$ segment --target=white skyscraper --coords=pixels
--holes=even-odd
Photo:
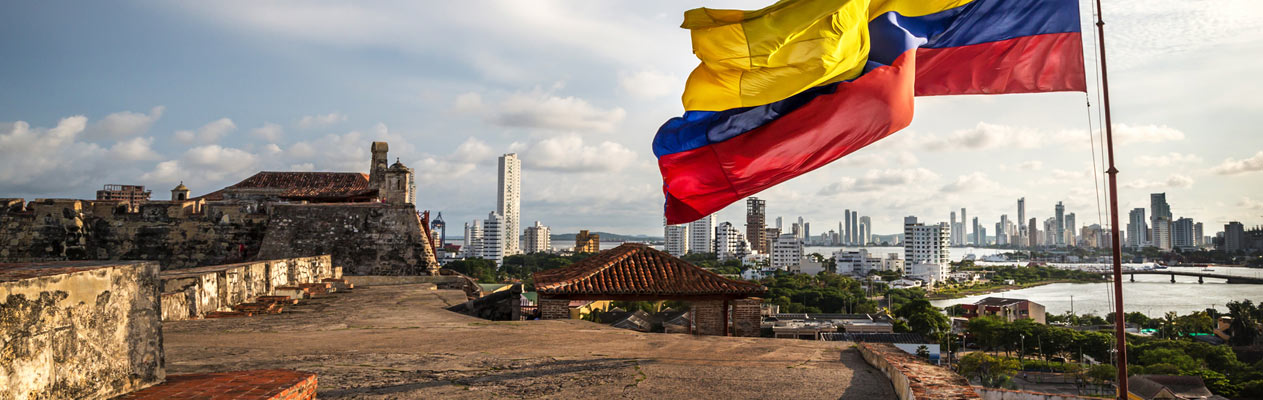
[[[933,225],[925,225],[917,222],[917,217],[910,216],[905,218],[904,244],[906,265],[910,268],[915,264],[939,264],[945,266],[949,263],[950,226],[946,223],[941,223]]]
[[[715,238],[713,251],[720,260],[724,261],[732,259],[739,259],[750,254],[750,246],[741,231],[728,222],[722,222],[715,229]]]
[[[872,227],[871,218],[867,216],[864,216],[859,218],[860,241],[859,245],[864,246],[871,242],[872,232]]]
[[[771,256],[771,266],[778,269],[787,270],[790,266],[797,265],[803,256],[803,243],[791,233],[786,233],[776,237],[772,245]]]
[[[461,252],[465,257],[482,257],[482,251],[483,235],[482,222],[476,219],[471,222],[464,223],[464,237]]]
[[[688,224],[688,253],[707,253],[713,251],[713,245],[712,238],[714,219],[714,215],[708,215]]]
[[[550,227],[542,225],[540,221],[535,221],[534,226],[530,226],[525,229],[523,241],[525,253],[538,253],[551,251]]]
[[[512,255],[521,253],[519,246],[520,220],[520,206],[521,194],[520,190],[521,172],[521,163],[515,153],[509,153],[499,157],[498,172],[498,200],[496,212],[502,216],[504,225],[503,230],[504,234],[503,239],[503,255]]]
[[[502,266],[505,246],[504,242],[505,234],[504,218],[495,212],[491,212],[483,222],[482,235],[483,233],[482,248],[482,258],[494,261],[497,267]]]
[[[1172,222],[1170,218],[1165,216],[1161,216],[1153,219],[1152,234],[1152,245],[1162,250],[1169,251],[1173,249],[1172,234]]]
[[[689,249],[689,238],[688,225],[684,224],[678,224],[674,225],[666,224],[664,218],[664,227],[665,249],[666,252],[677,257],[685,255]]]

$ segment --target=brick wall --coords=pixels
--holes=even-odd
[[[762,299],[756,298],[749,298],[729,301],[731,305],[732,336],[755,337],[760,336],[761,330],[761,307]]]
[[[699,335],[713,335],[720,336],[724,334],[725,321],[723,317],[723,300],[710,300],[708,301],[698,301],[692,303],[692,311],[696,328],[695,333]]]
[[[541,319],[570,319],[569,304],[569,300],[551,299],[540,299],[538,304],[541,316]]]

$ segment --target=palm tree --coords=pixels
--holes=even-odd
[[[1176,318],[1178,314],[1172,310],[1171,312],[1167,312],[1161,322],[1161,327],[1160,332],[1164,338],[1170,339],[1176,334]]]

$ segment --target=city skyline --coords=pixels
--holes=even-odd
[[[385,10],[374,4],[289,3],[218,8],[178,1],[157,7],[127,2],[111,4],[16,4],[0,26],[0,47],[14,60],[0,67],[0,85],[13,95],[0,99],[0,197],[90,197],[105,184],[139,184],[161,194],[183,181],[195,196],[217,190],[259,171],[362,171],[368,157],[358,145],[371,140],[390,141],[394,157],[416,170],[418,208],[444,213],[451,222],[483,219],[496,205],[496,157],[518,152],[522,163],[521,221],[543,221],[559,234],[587,230],[658,236],[662,211],[661,182],[648,145],[661,121],[680,113],[679,88],[696,61],[686,56],[663,58],[657,54],[688,54],[688,32],[678,28],[680,10],[703,3],[651,2],[633,5],[501,5],[477,21],[452,16],[486,11],[475,5],[452,5],[450,9]],[[1263,174],[1263,139],[1253,133],[1261,118],[1263,82],[1229,78],[1263,66],[1263,30],[1247,10],[1262,11],[1263,5],[1237,0],[1230,7],[1190,8],[1179,3],[1109,3],[1111,50],[1121,212],[1148,205],[1147,194],[1163,191],[1180,214],[1211,226],[1209,235],[1230,221],[1263,225],[1263,189],[1254,184]],[[823,168],[756,195],[768,201],[768,218],[793,216],[830,227],[842,209],[863,209],[872,220],[873,234],[896,234],[904,216],[917,215],[940,222],[962,205],[987,228],[1004,214],[1015,215],[1013,199],[1025,196],[1029,215],[1044,219],[1048,205],[1060,201],[1078,213],[1080,225],[1098,224],[1096,175],[1104,169],[1088,143],[1083,94],[1061,93],[1031,96],[917,98],[917,116],[909,128]],[[318,10],[280,24],[265,16],[298,7]],[[716,221],[744,221],[744,204],[735,204],[716,214]],[[87,38],[56,29],[69,24],[111,34]],[[543,62],[519,55],[564,49],[564,57]],[[706,3],[710,7],[759,8],[761,1]],[[451,32],[466,34],[454,47],[432,38]],[[74,55],[74,63],[47,56],[48,50]],[[357,32],[351,36],[328,34],[330,26]],[[110,22],[136,20],[126,28]],[[1169,83],[1155,94],[1154,83]]]

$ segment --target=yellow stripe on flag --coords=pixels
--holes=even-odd
[[[757,11],[699,9],[687,10],[682,28],[691,29],[694,51],[701,63],[688,78],[683,98],[685,109],[692,111],[715,111],[773,103],[818,85],[855,78],[860,75],[867,61],[869,46],[867,24],[870,19],[888,11],[895,11],[907,16],[925,15],[960,6],[973,0],[783,0]]]

